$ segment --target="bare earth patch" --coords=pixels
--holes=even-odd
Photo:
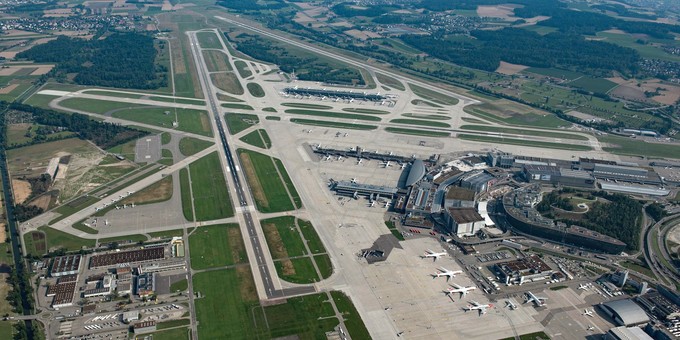
[[[7,236],[5,229],[5,223],[0,223],[0,243],[5,243]],[[2,296],[1,294],[0,296]]]
[[[244,246],[242,242],[242,238],[241,233],[239,228],[228,228],[228,240],[231,250],[232,259],[233,259],[235,263],[246,263],[248,259],[241,258],[241,255],[244,251]]]
[[[48,210],[51,200],[51,195],[49,194],[44,194],[30,201],[30,205],[32,205],[41,208],[45,211]]]
[[[280,235],[275,225],[268,223],[262,226],[267,240],[270,245],[271,252],[272,258],[275,259],[287,258],[288,256],[287,252],[284,246]]]
[[[659,79],[654,79],[642,81],[634,79],[624,79],[620,77],[607,78],[607,79],[618,84],[622,85],[615,89],[611,93],[613,96],[643,101],[649,101],[650,99],[658,103],[668,105],[672,105],[680,99],[680,87],[672,84],[664,83]],[[659,95],[647,98],[644,93],[645,91],[654,92],[660,87]]]
[[[256,200],[261,204],[263,208],[269,207],[268,201],[265,194],[261,184],[258,178],[251,160],[248,154],[242,153],[240,157],[246,173],[251,189]]]
[[[129,204],[133,203],[140,204],[150,202],[164,201],[169,199],[172,197],[173,189],[173,185],[172,176],[166,176],[165,178],[127,197],[119,203],[124,204]]]
[[[24,203],[29,196],[30,196],[31,192],[31,186],[29,182],[24,180],[12,179],[12,185],[14,193],[15,202],[18,204]]]
[[[501,61],[499,66],[496,72],[499,73],[507,75],[513,75],[519,73],[524,70],[528,68],[528,66],[516,64],[506,63],[508,62]]]
[[[291,261],[287,259],[285,260],[283,260],[280,262],[282,266],[282,274],[288,276],[296,275],[295,274],[296,272],[294,267]]]
[[[8,94],[12,92],[13,90],[19,86],[19,84],[11,84],[7,86],[0,89],[0,94]]]
[[[240,289],[241,297],[247,302],[258,301],[257,292],[249,267],[249,266],[239,266],[235,268],[239,279],[240,285]]]
[[[483,17],[489,17],[500,18],[504,20],[509,20],[514,18],[514,9],[521,6],[518,5],[505,4],[507,5],[489,6],[477,6],[477,12],[478,16]]]

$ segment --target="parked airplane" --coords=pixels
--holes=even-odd
[[[357,164],[357,165],[361,165],[363,161],[363,159],[361,158],[359,158]]]
[[[595,327],[591,325],[592,326],[588,326],[587,331],[594,331],[595,329]]]
[[[525,303],[533,302],[539,307],[544,305],[544,301],[548,299],[547,298],[534,295],[532,292],[528,291],[526,294],[526,298]]]
[[[339,161],[343,159],[344,158],[340,155],[338,155],[337,160]]]
[[[403,163],[400,165],[400,169],[402,170],[408,165],[405,163]]]
[[[460,274],[463,272],[460,270],[454,270],[456,271],[449,270],[443,267],[439,267],[437,272],[433,274],[432,273],[433,278],[442,277],[440,276],[445,276],[447,277],[447,281],[451,278],[455,277],[456,274]]]
[[[437,253],[429,249],[427,249],[424,255],[420,256],[423,258],[433,258],[433,261],[435,261],[441,257],[444,256],[448,255],[446,254],[448,253],[444,252]]]
[[[385,206],[383,207],[388,208],[391,206],[391,201],[387,201],[386,203],[385,201]]]
[[[475,301],[470,301],[470,304],[467,305],[467,308],[464,309],[467,311],[478,310],[479,312],[479,316],[486,314],[488,308],[493,308],[493,304],[487,304],[483,305]]]
[[[590,288],[588,284],[584,285],[583,284],[579,284],[579,285],[578,289],[583,290],[589,290],[589,288]]]
[[[350,182],[353,183],[357,183],[357,182],[356,178],[351,178]]]
[[[374,207],[375,205],[375,201],[372,201],[369,203],[369,207]]]
[[[593,314],[594,310],[591,310],[585,309],[583,315],[586,316],[593,317]]]
[[[324,158],[325,161],[330,161],[331,159],[331,155],[326,155]]]
[[[506,303],[508,307],[512,310],[518,309],[517,308],[517,307],[512,301],[508,300],[507,299]]]
[[[450,285],[454,288],[448,288],[448,289],[444,291],[449,297],[451,293],[459,293],[461,298],[467,295],[468,292],[477,288],[473,286],[464,287],[459,285],[452,283]]]
[[[105,222],[105,226],[108,226],[109,224],[108,220],[106,218]]]
[[[131,203],[131,208],[134,208],[135,206],[134,202]]]
[[[384,165],[385,168],[387,168],[391,166],[391,161],[387,161],[380,164]]]

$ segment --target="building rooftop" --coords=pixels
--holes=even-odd
[[[454,186],[450,186],[446,194],[446,199],[466,201],[474,201],[475,197],[475,191],[468,189],[460,187]]]
[[[642,308],[629,299],[622,299],[624,300],[611,301],[600,304],[603,308],[614,314],[614,319],[620,319],[624,325],[628,326],[632,325],[636,325],[649,322],[649,318]]]
[[[461,224],[473,222],[478,222],[486,220],[478,213],[476,209],[472,208],[449,208],[448,211],[452,218],[457,224]]]
[[[406,187],[414,185],[415,183],[419,181],[424,177],[426,173],[426,169],[423,161],[419,159],[415,159],[410,168],[408,176],[405,184]]]

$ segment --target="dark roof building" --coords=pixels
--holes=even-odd
[[[81,255],[68,255],[56,257],[53,261],[50,269],[50,275],[53,277],[58,277],[60,276],[77,274],[80,268],[81,260]]]
[[[631,327],[651,322],[644,310],[630,299],[622,299],[624,300],[610,301],[599,305],[604,312],[614,320],[617,325]]]

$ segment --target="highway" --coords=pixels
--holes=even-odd
[[[196,36],[196,32],[188,32],[192,53],[196,62],[200,82],[205,94],[208,111],[212,114],[217,132],[217,137],[222,147],[223,154],[227,164],[227,170],[231,175],[236,196],[236,200],[232,199],[234,203],[236,213],[241,212],[245,223],[251,245],[255,256],[249,260],[255,260],[268,299],[311,293],[315,292],[314,286],[307,286],[277,290],[266,262],[265,257],[252,215],[249,210],[248,200],[246,198],[246,194],[243,183],[238,174],[239,167],[235,163],[232,150],[228,142],[224,127],[227,123],[223,121],[222,113],[216,99],[216,92],[213,88],[208,75],[207,67],[203,58]]]

